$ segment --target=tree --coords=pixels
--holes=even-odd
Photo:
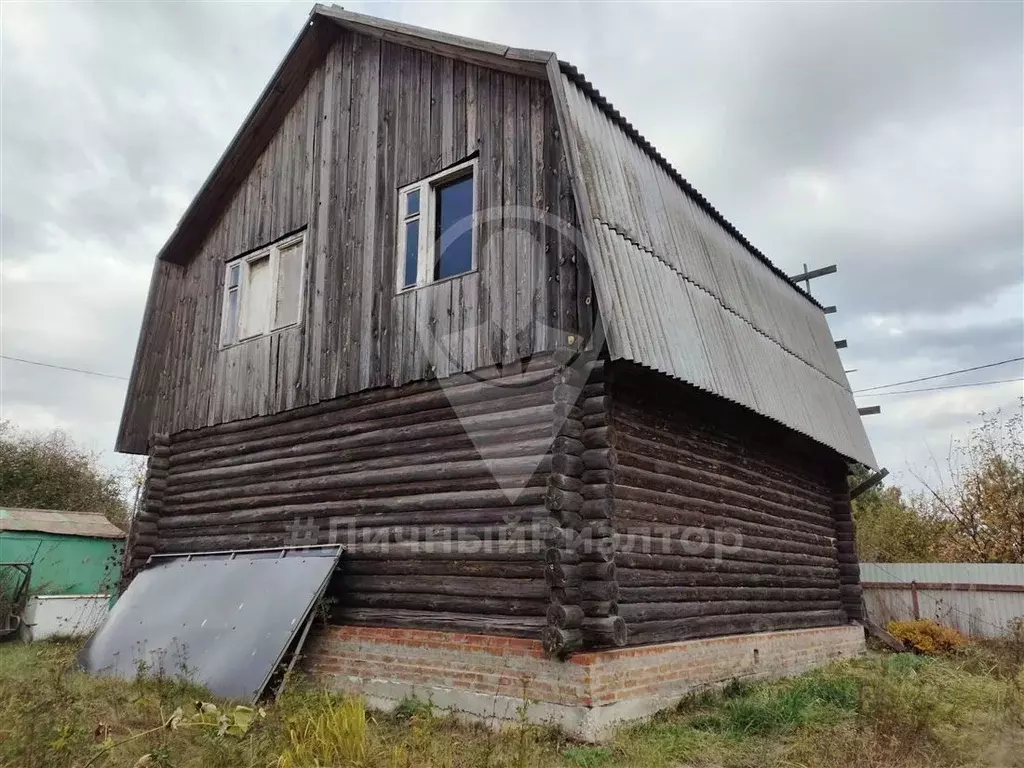
[[[0,506],[93,512],[101,513],[116,525],[125,528],[129,513],[129,507],[121,491],[131,480],[123,475],[105,470],[100,466],[98,456],[77,445],[68,435],[58,430],[43,434],[20,432],[8,420],[0,423]]]
[[[946,531],[938,547],[942,559],[960,562],[985,562],[1024,563],[1024,397],[1020,409],[1013,413],[982,414],[982,424],[972,430],[965,439],[952,442],[944,469],[934,462],[934,477],[915,476],[926,490],[914,501],[919,513],[943,521]]]
[[[923,515],[904,500],[902,490],[897,486],[887,486],[880,484],[859,495],[853,502],[853,510],[856,527],[857,546],[859,558],[867,562],[934,562],[937,558],[937,545],[944,534],[942,521],[928,515]],[[856,486],[869,477],[870,471],[861,467],[851,478],[851,486]]]

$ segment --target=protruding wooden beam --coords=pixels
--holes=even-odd
[[[851,501],[859,496],[879,483],[889,474],[889,469],[883,468],[851,490],[849,496]]]
[[[833,264],[820,268],[811,270],[807,270],[805,266],[805,272],[796,275],[792,275],[790,279],[795,282],[803,282],[820,277],[836,273],[837,271],[837,265]]]
[[[836,349],[842,349],[847,348],[848,344],[847,339],[839,339],[834,341]]]
[[[876,406],[859,407],[858,411],[861,416],[872,415],[878,415],[881,411],[881,407],[876,405]]]

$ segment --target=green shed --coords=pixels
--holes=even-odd
[[[107,603],[119,580],[125,533],[101,515],[91,513],[34,509],[0,508],[0,613],[7,613],[8,617],[0,616],[0,628],[10,632],[20,625],[24,639],[38,639],[41,635],[70,634],[84,631],[96,624],[92,614],[104,615]],[[26,573],[30,573],[27,605],[21,587]]]

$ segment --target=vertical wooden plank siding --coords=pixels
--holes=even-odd
[[[385,387],[511,361],[554,347],[558,334],[543,327],[575,327],[577,311],[552,283],[577,280],[563,273],[578,267],[568,248],[527,218],[501,212],[504,206],[530,206],[576,223],[550,91],[545,81],[509,74],[342,31],[203,243],[186,267],[158,264],[157,299],[140,348],[139,376],[126,409],[122,448],[144,451],[148,434],[192,429],[287,410],[375,387]],[[398,294],[396,268],[397,190],[474,154],[479,153],[476,185],[485,220],[477,232],[477,271],[442,284]],[[298,230],[305,230],[304,305],[299,326],[220,350],[219,346],[223,263]],[[434,347],[445,350],[435,371]]]
[[[834,483],[844,474],[840,459],[801,436],[710,395],[627,363],[612,364],[610,441],[614,449],[614,516],[618,613],[627,623],[629,644],[643,644],[709,636],[841,624],[850,618],[851,606],[840,556],[847,553],[841,542],[837,552]]]

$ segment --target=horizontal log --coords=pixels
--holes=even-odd
[[[611,397],[607,396],[593,396],[583,398],[580,402],[580,406],[584,415],[595,414],[599,413],[603,414],[609,412],[611,407]]]
[[[684,513],[678,516],[684,518],[683,522],[667,523],[634,518],[638,513],[647,517],[678,517],[657,511],[637,510],[632,503],[616,502],[616,532],[624,537],[642,536],[660,541],[666,539],[691,542],[691,547],[705,541],[712,545],[717,537],[722,544],[731,545],[740,539],[744,545],[759,549],[820,557],[835,561],[838,551],[833,541],[820,536],[816,544],[784,538],[785,532],[728,519],[694,513]]]
[[[555,436],[561,436],[570,437],[578,440],[583,438],[585,428],[581,421],[574,419],[561,419],[553,414],[552,433]]]
[[[245,464],[312,453],[397,443],[451,435],[458,436],[478,430],[493,430],[531,425],[547,426],[551,419],[551,405],[539,405],[529,408],[458,418],[453,414],[447,421],[425,422],[421,420],[389,427],[371,424],[340,424],[297,438],[293,435],[276,436],[251,443],[238,443],[182,453],[171,464],[172,476],[182,467],[196,468],[196,464],[203,464],[208,468]]]
[[[250,463],[238,463],[224,467],[209,469],[202,465],[198,469],[175,471],[171,488],[176,494],[190,490],[239,486],[258,478],[265,480],[282,480],[320,476],[335,473],[380,470],[409,465],[411,455],[416,457],[416,463],[423,466],[453,461],[463,461],[531,455],[538,456],[546,452],[551,439],[536,424],[512,429],[495,430],[473,435],[457,434],[419,440],[338,450],[334,448]]]
[[[609,447],[611,444],[611,429],[607,426],[601,426],[585,430],[583,436],[583,445],[588,449],[597,449]]]
[[[354,560],[343,554],[341,569],[343,574],[357,576],[398,575],[430,575],[456,577],[482,577],[540,579],[544,578],[544,564],[540,562],[514,562],[479,560],[424,561],[420,559]]]
[[[615,561],[620,570],[624,568],[675,571],[727,573],[738,573],[755,575],[782,575],[839,580],[838,567],[829,567],[773,562],[716,559],[710,552],[707,557],[651,554],[632,552],[625,552],[620,549],[616,552]]]
[[[585,615],[583,610],[580,606],[551,605],[547,608],[546,615],[548,624],[560,628],[566,629],[579,628],[583,622]]]
[[[630,645],[676,641],[708,637],[776,631],[824,626],[844,625],[848,619],[842,611],[811,611],[807,612],[751,615],[741,614],[737,615],[676,619],[628,624]]]
[[[435,549],[428,548],[422,543],[391,543],[386,546],[370,545],[351,548],[345,550],[344,558],[347,563],[374,561],[394,561],[412,559],[419,561],[440,562],[484,561],[527,563],[538,563],[543,556],[544,546],[538,542],[530,542],[530,546],[524,547],[522,552],[518,549],[502,549],[499,545],[491,549],[477,548],[467,548],[463,550],[458,547]]]
[[[602,498],[598,499],[590,499],[583,501],[579,510],[582,517],[586,519],[597,520],[601,519],[612,520],[615,516],[615,500],[612,498]]]
[[[583,482],[580,478],[551,472],[548,476],[548,483],[549,487],[557,488],[564,491],[580,493],[584,486]]]
[[[632,587],[619,586],[619,602],[624,603],[682,602],[746,600],[767,601],[810,601],[817,600],[836,601],[840,599],[839,587],[838,583],[829,588],[760,587],[748,586],[654,586]]]
[[[562,454],[557,454],[546,458],[550,458],[549,471],[576,477],[580,477],[584,470],[584,466],[583,462],[579,457]]]
[[[612,600],[596,601],[584,600],[578,604],[584,611],[586,616],[598,618],[610,616],[614,616],[618,614],[618,603]]]
[[[581,494],[577,492],[568,491],[549,486],[547,494],[547,505],[550,510],[558,512],[563,511],[578,512],[584,504],[583,498]]]
[[[677,524],[688,524],[684,511],[728,521],[747,522],[776,529],[780,533],[793,536],[793,540],[818,544],[835,539],[835,534],[831,526],[813,526],[801,521],[776,516],[745,508],[640,488],[616,484],[615,495],[617,501],[648,505],[631,507],[640,512],[651,511],[663,515],[669,511],[672,516],[661,518],[666,522]],[[625,510],[632,508],[622,504],[621,508],[625,517]],[[630,514],[629,517],[638,518],[639,514]]]
[[[427,593],[436,595],[494,597],[547,600],[549,594],[549,588],[544,579],[525,579],[419,575],[413,576],[395,576],[385,575],[363,576],[350,575],[344,579],[345,592],[362,593],[372,592],[399,593]]]
[[[583,472],[582,479],[585,484],[612,484],[615,480],[614,470],[610,469],[588,469]]]
[[[661,431],[656,434],[646,427],[637,425],[628,405],[617,402],[614,423],[617,445],[627,446],[639,439],[646,447],[639,448],[638,453],[648,452],[668,458],[678,464],[704,468],[719,475],[806,499],[810,503],[827,505],[831,504],[831,495],[819,478],[781,469],[778,454],[760,459],[751,456],[749,451],[738,449],[738,445],[725,442],[718,435],[702,435],[695,429],[680,430],[671,434]]]
[[[583,643],[581,630],[575,629],[562,629],[552,626],[544,626],[541,635],[542,646],[545,653],[550,656],[563,658],[573,651],[581,647]]]
[[[704,602],[687,602],[619,603],[619,615],[630,624],[659,620],[709,616],[721,616],[735,614],[768,614],[782,612],[825,611],[837,611],[841,609],[841,601],[727,601],[716,600]]]
[[[583,640],[586,646],[595,648],[606,647],[621,647],[627,644],[628,638],[628,627],[627,622],[617,615],[607,617],[586,618],[581,625]]]
[[[615,450],[610,448],[601,448],[599,449],[589,449],[584,451],[581,455],[585,468],[588,470],[617,468]]]
[[[584,426],[586,426],[582,411],[576,404],[560,403],[555,403],[552,409],[552,413],[555,424],[569,420],[579,422]]]
[[[759,541],[754,537],[731,536],[722,532],[693,528],[691,538],[684,540],[667,536],[655,537],[631,533],[624,534],[616,533],[614,539],[617,551],[673,555],[704,558],[716,558],[726,561],[745,561],[786,565],[814,566],[832,568],[838,567],[834,552],[829,557],[756,548]]]
[[[706,456],[678,450],[652,440],[645,440],[627,432],[618,439],[617,445],[622,454],[636,460],[639,468],[662,474],[675,475],[696,481],[706,482],[705,478],[714,477],[714,484],[722,489],[772,501],[786,508],[795,508],[830,514],[833,509],[830,499],[822,493],[807,495],[804,489],[765,482],[765,477],[757,472],[747,475],[742,479],[734,476],[728,465],[721,462],[709,461]]]
[[[514,636],[537,638],[540,632],[546,625],[546,616],[530,617],[523,616],[511,617],[470,613],[438,612],[395,609],[358,608],[345,606],[336,606],[332,613],[332,623],[360,625],[462,632],[474,634]]]
[[[615,563],[611,561],[601,561],[595,562],[587,561],[581,567],[581,572],[584,578],[588,580],[615,580],[616,568]]]
[[[564,436],[555,437],[551,444],[551,451],[554,453],[564,453],[572,455],[581,455],[585,449],[583,444],[580,440]]]
[[[471,374],[457,374],[445,379],[444,388],[435,380],[411,383],[399,388],[384,388],[358,393],[271,415],[230,422],[181,433],[175,436],[175,448],[188,450],[232,444],[245,440],[252,441],[268,435],[279,435],[284,433],[307,434],[323,420],[355,423],[382,416],[398,416],[448,408],[455,404],[461,407],[477,402],[488,402],[505,399],[508,392],[533,387],[540,389],[550,386],[554,369],[543,356],[533,356],[530,372],[509,375],[508,371],[477,369]],[[495,380],[500,380],[501,386],[495,386]]]
[[[584,484],[581,492],[586,500],[593,500],[614,498],[614,485],[610,483],[600,483],[596,484]]]
[[[515,505],[510,504],[506,492],[500,489],[477,489],[410,494],[394,497],[350,499],[324,502],[256,505],[250,501],[248,507],[228,512],[201,513],[199,509],[182,511],[193,515],[196,526],[208,523],[216,525],[293,518],[312,518],[353,514],[368,514],[381,511],[408,511],[446,508],[458,509],[491,507],[496,508],[506,507],[511,513],[519,506],[532,506],[544,503],[546,487],[526,486],[515,499]]]
[[[610,414],[602,411],[603,412],[593,413],[582,415],[581,421],[584,427],[587,429],[603,426],[609,423]]]
[[[554,547],[550,547],[545,550],[544,559],[546,563],[558,563],[570,565],[579,563],[581,558],[579,552],[573,550],[559,549]]]
[[[271,533],[299,531],[312,527],[335,537],[339,541],[347,542],[353,536],[360,540],[366,540],[374,535],[374,531],[394,527],[499,525],[513,523],[547,523],[550,513],[542,504],[528,507],[467,509],[438,509],[388,513],[382,512],[360,515],[322,516],[312,521],[299,518],[282,519],[220,525],[194,525],[197,515],[164,516],[158,525],[162,535],[174,537],[177,531],[187,531],[186,535],[229,535],[233,533]]]
[[[761,588],[778,587],[835,589],[839,584],[837,576],[802,576],[786,574],[771,575],[743,573],[703,572],[676,570],[637,569],[628,567],[617,559],[616,579],[620,588],[657,586],[674,587],[728,586],[733,587],[751,586]]]
[[[582,579],[582,571],[580,566],[570,565],[566,565],[558,563],[546,563],[544,569],[544,577],[547,584],[551,587],[559,587],[563,588],[577,586],[579,585]]]
[[[508,616],[529,616],[534,617],[544,615],[550,603],[545,599],[522,599],[503,597],[465,597],[439,594],[423,593],[404,594],[400,593],[358,592],[346,590],[340,597],[340,605],[358,608],[400,609],[439,612],[473,613]]]
[[[657,464],[666,471],[675,470],[672,476],[637,467],[638,457],[623,452],[619,447],[617,453],[618,464],[616,482],[622,485],[632,486],[688,498],[698,499],[731,508],[750,509],[779,518],[797,520],[828,531],[831,518],[827,508],[817,511],[807,511],[748,493],[728,489],[722,486],[720,478],[691,468],[679,467],[654,460],[646,460],[650,464]]]
[[[446,482],[469,480],[492,480],[502,477],[529,476],[536,472],[544,472],[548,466],[542,453],[523,456],[431,464],[412,464],[364,471],[346,472],[340,467],[328,474],[280,481],[240,483],[231,487],[199,490],[177,493],[165,500],[165,509],[183,508],[195,503],[207,505],[239,498],[277,497],[304,494],[308,495],[318,491],[336,490],[349,492],[369,487],[375,491],[393,487],[408,488],[417,484],[434,487]]]

